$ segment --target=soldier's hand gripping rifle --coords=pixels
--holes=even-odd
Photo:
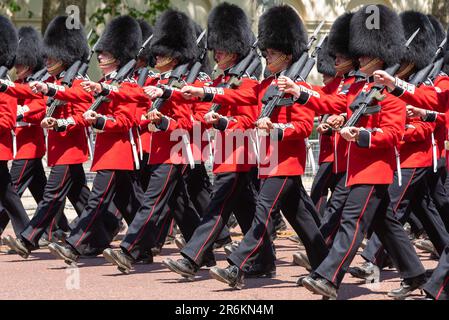
[[[418,87],[423,83],[427,81],[427,80],[434,81],[435,79],[441,71],[443,67],[444,63],[444,50],[447,40],[446,36],[439,46],[431,63],[423,69],[417,72],[410,81],[410,83]]]
[[[190,63],[186,63],[176,67],[170,74],[168,82],[166,86],[173,88],[177,88],[179,89],[183,87],[187,82],[183,80],[186,75],[191,80],[194,74],[189,71]],[[162,98],[157,98],[152,104],[150,111],[158,110],[158,111],[162,108],[166,101],[166,99]],[[204,30],[197,39],[196,43],[198,46],[201,42],[207,31],[208,30]],[[192,82],[194,82],[199,72],[200,66],[195,68],[198,72]],[[197,61],[194,66],[199,62]]]
[[[225,83],[218,86],[224,88],[236,88],[240,86],[242,77],[246,75],[249,77],[256,71],[260,64],[260,56],[257,51],[258,39],[253,44],[249,53],[246,57],[229,70],[228,75],[229,73],[230,79]],[[221,107],[219,104],[213,104],[208,112],[218,112]]]
[[[293,80],[294,81],[299,78],[306,65],[310,58],[309,55],[309,51],[314,43],[317,39],[318,34],[324,24],[324,20],[316,29],[310,38],[307,46],[307,50],[303,52],[303,53],[299,59],[291,65],[289,69],[285,72],[285,76]],[[259,120],[266,117],[270,117],[274,109],[282,104],[285,94],[285,92],[279,90],[279,88],[275,85],[271,85],[267,90],[262,100],[263,104],[262,111],[259,117]]]
[[[61,83],[64,86],[70,88],[73,84],[73,82],[78,74],[78,71],[82,63],[82,62],[78,60],[67,70]],[[65,104],[65,102],[60,100],[49,98],[47,102],[47,108],[46,117],[50,119],[53,115],[57,107],[59,107]]]
[[[343,128],[350,127],[355,127],[363,115],[378,113],[380,110],[380,106],[376,105],[378,101],[382,101],[384,99],[383,92],[386,86],[382,85],[376,85],[371,88],[369,92],[361,92],[356,98],[350,107],[353,113],[349,119],[343,127]],[[400,63],[398,63],[393,66],[385,70],[388,74],[394,76],[401,67]],[[419,28],[407,41],[405,45],[407,50],[420,30]],[[376,104],[375,107],[371,105]]]

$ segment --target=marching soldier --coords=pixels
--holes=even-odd
[[[356,80],[359,77],[355,71],[358,66],[357,57],[349,50],[350,30],[350,23],[353,13],[347,13],[337,18],[332,26],[328,37],[327,50],[321,50],[319,54],[317,68],[325,74],[329,75],[327,82],[323,88],[315,88],[324,94],[331,95],[343,95],[347,94],[349,88]],[[349,193],[349,189],[346,185],[347,157],[347,141],[341,137],[337,131],[341,128],[345,121],[346,113],[342,114],[328,115],[325,125],[329,128],[333,137],[334,144],[334,148],[333,152],[334,160],[330,169],[333,176],[334,189],[329,199],[321,220],[320,230],[329,248],[332,244],[336,233],[339,227],[342,212]],[[306,256],[301,252],[293,254],[293,262],[310,270],[310,264]],[[297,284],[302,285],[302,277],[299,277]],[[327,55],[330,57],[326,59],[322,57]]]
[[[52,114],[47,114],[41,123],[41,127],[48,130],[48,165],[52,168],[44,192],[44,198],[40,203],[33,218],[17,239],[9,238],[8,240],[11,248],[24,258],[28,258],[31,251],[38,248],[38,241],[61,209],[67,196],[78,213],[82,212],[90,193],[82,164],[88,160],[88,148],[83,115],[87,108],[86,104],[76,102],[63,105],[55,108]],[[61,85],[66,71],[77,61],[84,61],[88,54],[87,40],[83,28],[67,29],[66,24],[67,16],[58,16],[49,24],[44,36],[44,53],[47,58],[46,67],[54,82],[48,85],[48,96],[54,96],[60,90],[65,90]],[[37,83],[35,82],[28,85],[18,85],[7,90],[15,90],[27,92],[31,96],[35,95],[32,90]],[[73,86],[79,86],[83,79],[78,78],[73,81]]]
[[[152,133],[150,155],[150,183],[146,191],[143,204],[130,226],[118,252],[107,248],[103,253],[106,259],[116,265],[121,272],[128,273],[140,256],[156,246],[154,239],[156,235],[153,216],[160,216],[168,205],[186,240],[190,238],[199,223],[200,218],[188,195],[183,177],[187,161],[185,155],[190,147],[181,136],[182,141],[173,141],[170,135],[174,132],[182,136],[192,129],[191,106],[185,103],[173,103],[168,99],[159,110],[151,111],[147,116],[151,122],[148,127]],[[150,50],[156,58],[156,68],[161,72],[158,85],[166,85],[171,74],[178,67],[186,63],[190,63],[198,57],[198,50],[195,39],[195,31],[193,23],[185,14],[174,10],[168,10],[159,17],[154,30],[155,36],[152,40]],[[118,90],[109,92],[111,99],[120,98],[126,101],[150,101],[141,89],[132,91]],[[211,260],[206,264],[216,264],[210,251]]]
[[[346,127],[341,130],[342,137],[349,141],[347,183],[350,191],[343,210],[340,226],[329,254],[315,271],[303,280],[303,285],[312,292],[332,299],[336,298],[338,288],[366,233],[371,227],[378,235],[404,279],[399,289],[392,290],[389,295],[396,298],[405,297],[425,283],[425,271],[400,222],[394,218],[388,193],[388,185],[393,182],[393,174],[396,162],[394,149],[402,138],[405,126],[405,104],[385,91],[383,100],[378,102],[381,111],[371,116],[362,116],[359,127]],[[329,97],[303,87],[296,86],[292,81],[285,77],[280,80],[280,86],[288,93],[294,94],[299,103],[310,106],[321,113],[348,112],[349,118],[353,112],[349,107],[360,92],[368,92],[373,86],[372,74],[385,66],[394,66],[400,63],[404,49],[405,39],[401,22],[397,14],[384,6],[378,4],[380,28],[366,28],[368,14],[365,6],[353,15],[350,25],[350,50],[359,56],[361,71],[369,77],[364,81],[354,83],[350,88],[347,95]]]
[[[91,170],[96,173],[91,194],[85,209],[70,236],[66,240],[66,245],[62,246],[55,243],[50,244],[49,249],[52,254],[70,264],[75,263],[85,250],[95,248],[101,252],[108,247],[112,239],[108,231],[103,229],[103,225],[109,214],[109,207],[113,201],[115,206],[125,218],[130,225],[136,212],[140,208],[143,195],[140,184],[134,174],[135,166],[139,161],[136,150],[133,145],[133,127],[136,122],[136,103],[122,103],[110,98],[110,101],[102,104],[95,110],[91,108],[84,113],[84,118],[97,132],[93,162]],[[98,54],[99,65],[104,75],[101,85],[93,82],[82,82],[80,87],[72,88],[56,93],[56,97],[63,100],[80,100],[84,102],[92,101],[91,91],[99,95],[106,94],[111,90],[115,90],[113,80],[116,74],[131,60],[136,58],[142,42],[142,36],[140,27],[137,21],[129,16],[122,16],[112,20],[107,26],[95,48]],[[119,84],[122,90],[127,90],[128,87],[137,86],[132,79],[127,78]],[[128,213],[128,203],[132,207]],[[83,89],[88,92],[82,93]]]
[[[304,172],[306,157],[305,139],[311,134],[314,116],[313,110],[294,105],[289,107],[281,107],[275,108],[270,118],[266,117],[259,119],[256,123],[256,127],[259,131],[268,132],[268,136],[262,136],[259,145],[267,146],[265,152],[259,152],[259,176],[262,180],[256,206],[255,216],[251,226],[240,245],[228,258],[230,265],[226,268],[213,268],[209,271],[212,277],[235,288],[241,288],[243,284],[244,272],[248,270],[257,258],[259,252],[263,252],[270,240],[271,218],[272,212],[281,209],[283,213],[302,240],[311,263],[312,268],[316,268],[327,255],[327,248],[312,214],[306,209],[305,202],[311,201],[302,184],[301,176]],[[184,95],[200,97],[205,101],[211,101],[218,104],[263,105],[262,98],[271,85],[276,85],[276,80],[293,62],[298,60],[306,49],[307,37],[303,23],[297,13],[290,6],[276,6],[264,13],[259,24],[259,46],[266,56],[268,68],[273,74],[260,84],[246,90],[238,90],[215,88],[183,88]]]
[[[449,243],[449,235],[446,230],[439,214],[433,203],[422,199],[428,192],[425,177],[428,173],[433,171],[433,151],[432,134],[435,129],[435,122],[430,122],[435,119],[430,115],[422,120],[416,117],[407,118],[405,130],[399,149],[401,171],[395,171],[394,182],[389,188],[389,193],[395,217],[402,223],[406,222],[413,204],[414,213],[421,220],[425,230],[440,254]],[[429,65],[437,49],[434,29],[427,16],[421,13],[407,10],[400,15],[406,36],[410,36],[419,28],[419,32],[405,54],[401,68],[396,76],[407,79],[413,74]],[[353,276],[377,282],[379,281],[379,268],[383,267],[386,256],[378,237],[374,234],[369,241],[362,255],[367,262],[359,268],[351,268],[350,271]]]
[[[7,85],[2,83],[0,87],[0,179],[1,183],[0,188],[0,208],[4,208],[8,214],[13,226],[15,232],[17,236],[21,233],[28,223],[29,219],[17,193],[8,170],[8,161],[13,159],[14,154],[13,137],[15,128],[17,113],[17,101],[18,100],[2,92],[7,90]],[[17,32],[10,20],[0,15],[0,80],[6,80],[10,83],[7,73],[14,65],[15,56],[18,45],[18,37]]]
[[[214,163],[213,171],[216,176],[211,199],[209,206],[199,225],[191,239],[181,251],[183,258],[176,261],[169,259],[164,260],[164,264],[171,270],[186,278],[193,278],[204,262],[205,253],[212,249],[214,243],[225,227],[231,213],[234,212],[244,235],[249,231],[255,210],[255,202],[256,192],[253,184],[251,171],[255,165],[252,156],[250,142],[244,132],[251,127],[257,116],[259,107],[250,105],[246,106],[232,103],[224,103],[216,110],[208,104],[206,113],[201,120],[205,126],[216,129]],[[208,48],[214,51],[214,56],[219,68],[224,73],[213,81],[213,86],[225,86],[231,79],[230,70],[238,65],[250,52],[253,38],[248,19],[243,10],[234,5],[223,3],[215,8],[209,15],[208,24]],[[274,257],[269,239],[265,244],[265,250],[261,256],[258,267],[246,270],[248,276],[258,276],[271,277],[275,274]],[[232,88],[237,91],[249,91],[258,84],[257,80],[251,78],[247,75],[240,79]],[[180,92],[173,92],[172,99],[180,96]],[[234,139],[241,142],[235,144]],[[203,154],[208,150],[203,149]]]
[[[192,153],[195,164],[194,169],[187,167],[183,176],[189,196],[199,215],[202,217],[206,214],[211,200],[212,186],[205,164],[211,156],[211,151],[213,147],[208,139],[202,139],[207,135],[204,117],[209,109],[209,104],[192,104],[192,112],[193,126],[190,132]],[[170,226],[169,219],[172,215],[168,209],[167,211],[159,217],[156,224],[158,229],[166,229],[158,234],[156,241],[161,246],[168,232]],[[199,76],[203,82],[210,82],[211,65],[207,54],[204,58]],[[215,242],[214,249],[215,249],[232,242],[228,228],[225,227]],[[182,234],[178,234],[175,239],[175,243],[181,251],[185,245],[185,241]],[[195,23],[195,31],[197,38],[203,31],[199,25]],[[200,48],[204,48],[207,40],[205,36],[199,45]],[[212,30],[208,29],[209,36]]]
[[[43,199],[44,190],[47,180],[42,163],[42,159],[46,152],[45,137],[44,132],[40,125],[40,123],[45,116],[45,103],[44,99],[31,99],[24,97],[23,98],[16,91],[12,95],[18,99],[17,122],[15,132],[15,154],[10,171],[13,183],[20,197],[28,187],[37,204]],[[15,61],[15,66],[17,78],[15,84],[26,84],[38,74],[42,77],[47,76],[46,71],[43,67],[44,62],[43,57],[43,47],[41,35],[32,27],[21,27],[18,32],[20,41]],[[0,213],[0,232],[4,230],[9,221],[8,214],[4,211]],[[51,231],[48,237],[50,241],[52,237],[52,233],[57,231],[56,225],[57,217],[55,217],[47,232]],[[66,216],[62,215],[61,216],[62,225],[67,232],[68,226]]]
[[[383,71],[376,71],[374,75],[377,83],[387,86],[391,92],[402,100],[411,105],[424,108],[428,110],[434,110],[440,112],[445,112],[447,118],[449,100],[449,91],[446,86],[448,85],[448,77],[442,74],[434,80],[433,86],[421,86],[417,87],[404,81],[387,74]],[[437,267],[433,272],[431,277],[428,282],[424,285],[423,289],[426,293],[428,299],[443,300],[449,300],[449,247],[446,247],[442,253]],[[449,51],[446,50],[444,60],[447,69],[449,61]],[[429,116],[429,111],[424,114]]]

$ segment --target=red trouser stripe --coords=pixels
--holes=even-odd
[[[164,219],[160,229],[160,231],[156,239],[156,243],[158,243],[160,239],[165,226],[165,225],[171,216],[171,215],[169,212]]]
[[[374,190],[374,186],[373,185],[368,196],[365,204],[363,208],[356,224],[356,227],[352,241],[352,242],[349,249],[338,267],[332,279],[332,282],[335,282],[335,280],[341,268],[348,257],[355,243],[358,231],[360,224],[360,222],[363,217],[370,199],[372,194]]]
[[[438,293],[436,297],[435,298],[436,300],[440,300],[439,299],[444,289],[449,281],[449,275],[445,280]]]
[[[147,219],[141,229],[139,233],[134,241],[128,249],[128,251],[131,251],[137,242],[141,237],[144,231],[146,226],[154,213],[155,209],[164,193],[166,189],[173,169],[173,165],[171,165],[170,168],[170,170],[167,176],[165,183],[161,192],[154,205]]]
[[[408,189],[409,188],[414,177],[416,172],[416,168],[414,168],[412,175],[409,181],[408,182],[406,187],[402,193],[397,204],[396,205],[393,211],[393,214],[396,215],[397,210],[403,199]],[[384,250],[384,246],[382,245],[378,250],[374,256],[375,258],[373,263],[377,265],[379,256]]]
[[[38,228],[40,228],[43,222],[44,222],[48,215],[51,211],[53,207],[55,200],[58,198],[60,191],[58,191],[53,198],[52,202],[51,202],[45,215],[43,219],[37,226],[33,228],[33,232],[31,234],[28,238],[29,241],[33,241],[30,239],[32,239]],[[59,187],[60,190],[63,186],[65,182],[67,175],[69,167],[70,166],[66,166],[66,169],[61,183]]]
[[[29,160],[26,160],[26,161],[22,168],[21,173],[15,185],[16,191],[18,191],[18,188],[20,184],[21,180],[23,177],[25,170],[27,167]]]
[[[286,183],[288,179],[288,177],[286,177],[280,190],[276,197],[268,214],[263,233],[256,246],[251,252],[245,259],[241,265],[240,264],[240,269],[242,269],[248,259],[257,251],[261,244],[265,235],[270,218],[273,210],[280,196],[284,189]]]
[[[237,178],[236,178],[233,184],[231,191],[227,196],[223,202],[221,206],[221,207],[218,218],[215,224],[208,237],[201,247],[194,259],[195,261],[199,258],[198,257],[203,250],[205,246],[212,236],[218,225],[221,219],[224,209],[227,204],[227,201],[233,194],[237,185],[237,183],[239,179]]]
[[[86,229],[83,233],[82,235],[75,245],[75,247],[78,247],[81,242],[94,222],[96,217],[98,214],[101,206],[104,201],[104,199],[110,188],[113,180],[114,180],[115,172],[113,172],[109,181],[106,189],[101,199],[100,200],[95,213],[93,216]]]

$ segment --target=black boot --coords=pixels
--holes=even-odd
[[[238,289],[242,289],[244,282],[243,284],[244,279],[243,272],[236,266],[231,265],[226,268],[213,267],[209,272],[212,277],[214,279],[227,284],[231,287],[234,288]]]
[[[398,300],[406,298],[408,296],[414,291],[421,288],[426,282],[427,280],[425,274],[412,278],[402,280],[400,287],[389,292],[388,296]]]

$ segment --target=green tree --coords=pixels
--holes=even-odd
[[[123,14],[128,14],[137,19],[144,19],[153,25],[159,13],[169,8],[170,4],[170,0],[144,0],[144,10],[139,10],[133,5],[128,4],[128,1],[116,0],[103,0],[103,6],[99,7],[89,18],[89,22],[94,30],[96,36],[92,40],[94,43],[98,37],[98,29],[103,27],[114,17]]]
[[[21,6],[18,4],[17,0],[4,0],[0,1],[0,13],[6,13],[7,15],[11,15],[21,10]]]
[[[66,12],[67,7],[73,5],[78,7],[80,11],[80,20],[82,24],[85,24],[86,16],[86,12],[87,0],[57,0],[59,1],[51,0],[43,0],[42,15],[42,30],[46,30],[48,25],[55,16],[68,14]]]

